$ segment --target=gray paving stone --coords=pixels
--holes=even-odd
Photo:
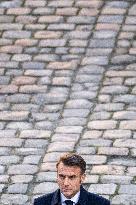
[[[26,138],[34,139],[38,138],[41,139],[39,138],[48,139],[50,136],[51,132],[50,131],[42,130],[23,130],[22,132],[21,130],[20,137],[21,138],[23,138],[28,139]]]
[[[101,176],[101,182],[106,184],[108,183],[111,184],[109,183],[122,184],[130,184],[133,179],[133,177],[129,176],[124,176],[110,175],[105,175]]]
[[[0,134],[0,138],[9,137],[11,137],[9,138],[15,137],[16,133],[16,130],[1,130]]]
[[[34,194],[46,193],[54,191],[58,188],[58,185],[56,183],[50,182],[45,182],[47,183],[44,182],[42,183],[41,183],[35,186],[34,190]]]
[[[12,103],[27,103],[31,100],[30,99],[31,96],[27,94],[12,94],[14,95],[7,96],[6,101]]]
[[[119,129],[116,129],[112,130],[106,130],[103,135],[103,138],[113,139],[112,138],[114,139],[119,138],[128,139],[126,138],[131,138],[132,132],[131,134],[131,130],[126,130],[128,129],[124,130],[122,129],[117,130]]]
[[[125,121],[126,120],[120,122],[120,128],[123,129],[128,129],[135,130],[136,128],[136,123],[135,125],[136,121],[136,120],[129,120]]]
[[[112,38],[116,37],[117,32],[113,31],[96,31],[95,33],[94,31],[93,37],[96,38],[100,39],[98,38],[102,39],[101,38],[103,39],[104,38],[108,39],[106,38]]]
[[[135,176],[135,174],[136,168],[134,167],[128,167],[127,172],[128,172],[127,175],[130,176]]]
[[[13,76],[11,75],[17,76],[21,75],[23,72],[21,70],[13,69],[7,69],[6,75],[9,76]]]
[[[3,194],[1,198],[1,203],[6,204],[10,204],[14,203],[15,204],[21,205],[25,204],[28,200],[28,196],[27,195],[19,194]]]
[[[96,165],[92,167],[91,173],[94,174],[102,174],[100,175],[104,174],[109,175],[107,174],[114,175],[124,175],[125,167],[124,166],[110,165]]]
[[[23,65],[23,69],[30,69],[34,70],[39,69],[43,69],[45,65],[44,63],[40,62],[24,62]]]
[[[106,156],[102,156],[101,154],[101,156],[95,155],[82,155],[82,156],[86,162],[86,163],[91,165],[96,164],[103,164],[107,161],[107,157]]]
[[[100,16],[98,20],[99,23],[116,23],[121,24],[123,20],[123,16],[121,15],[110,15],[106,16],[108,15],[102,15],[104,16]]]
[[[127,160],[129,159],[127,158],[125,156],[121,158],[119,157],[115,157],[115,158],[110,160],[109,164],[117,165],[128,166],[133,166],[131,167],[135,166],[136,162],[135,164],[135,160],[131,159]]]
[[[29,93],[27,94],[36,93],[46,93],[47,89],[47,86],[45,85],[22,85],[24,86],[20,86],[19,92],[24,93]]]
[[[42,121],[40,122],[36,122],[35,124],[35,128],[38,129],[42,129],[53,130],[54,126],[52,122],[46,121]]]
[[[9,61],[10,57],[10,56],[11,55],[7,54],[2,53],[1,55],[0,53],[0,61]]]
[[[0,20],[1,23],[9,23],[13,22],[14,18],[14,16],[6,15],[8,16],[4,15],[1,15]]]
[[[136,58],[134,57],[136,56],[124,55],[119,55],[121,56],[116,56],[112,58],[112,63],[115,64],[127,63],[134,62]]]
[[[102,104],[97,104],[95,110],[96,111],[114,111],[123,110],[124,106],[124,104],[122,103],[104,103]]]
[[[87,51],[86,55],[89,56],[107,56],[111,54],[112,50],[111,48],[88,48]]]
[[[88,190],[88,191],[97,193],[98,194],[107,194],[111,195],[115,193],[117,186],[118,185],[114,184],[110,183],[112,184],[94,184],[90,185],[89,189]]]
[[[38,112],[40,106],[29,103],[23,104],[18,103],[20,104],[14,104],[11,109],[13,111],[27,111]]]
[[[54,54],[40,54],[34,57],[34,61],[48,62],[52,62],[58,60],[58,56]]]
[[[14,155],[9,155],[11,156],[0,156],[0,164],[3,165],[15,164],[19,163],[20,159],[18,156]]]
[[[130,152],[133,157],[135,157],[136,155],[136,149],[134,148],[135,149],[131,149]]]
[[[10,30],[12,31],[5,31],[3,35],[5,38],[22,38],[22,36],[25,38],[29,38],[31,36],[31,32],[29,31],[14,31]]]
[[[103,2],[99,1],[91,1],[93,2],[87,1],[86,2],[82,0],[81,1],[77,1],[76,4],[77,7],[82,8],[87,8],[85,7],[89,8],[87,7],[92,8],[100,8],[103,4]]]
[[[136,6],[135,4],[133,5],[132,6],[129,10],[129,15],[135,15],[135,11],[134,13]]]
[[[96,92],[86,91],[80,91],[78,92],[74,92],[71,94],[71,98],[74,99],[79,99],[83,98],[87,100],[91,100],[95,98],[96,96]]]
[[[121,203],[125,205],[130,205],[130,204],[134,205],[136,201],[136,199],[135,195],[131,195],[127,194],[128,195],[124,194],[119,194],[121,195],[116,195],[114,198],[113,196],[112,203],[116,205],[120,203]]]
[[[0,147],[0,156],[5,156],[10,154],[11,150],[10,148]]]
[[[77,109],[81,108],[80,109],[86,108],[84,109],[89,108],[93,107],[92,106],[92,104],[88,101],[90,100],[83,99],[80,99],[76,100],[71,100],[67,101],[66,106],[66,108],[73,108],[71,109],[79,108]]]
[[[95,21],[95,17],[87,16],[75,16],[73,17],[68,17],[67,20],[68,23],[83,24],[93,24]]]
[[[128,89],[126,86],[123,86],[115,85],[113,86],[104,86],[101,91],[101,93],[108,94],[114,94],[112,95],[117,94],[122,94],[127,93]]]
[[[0,175],[0,183],[8,183],[9,177],[8,175]]]
[[[99,146],[97,147],[102,146],[107,147],[111,145],[112,141],[110,140],[98,139],[100,140],[96,139],[90,139],[86,140],[81,140],[79,144],[84,147],[85,146],[90,146],[94,147],[95,146]]]
[[[60,134],[55,133],[52,137],[52,142],[61,141],[62,142],[71,141],[69,142],[73,141],[74,141],[74,142],[78,140],[80,135],[78,134],[71,134],[67,133],[69,134],[65,134],[61,133],[63,134],[59,133]]]
[[[76,15],[76,14],[78,10],[77,8],[69,7],[67,8],[57,8],[56,13],[57,15],[70,16]]]
[[[23,184],[19,183],[20,184],[15,183],[17,184],[13,184],[9,185],[8,189],[8,193],[11,193],[9,194],[13,193],[16,194],[14,193],[25,194],[27,190],[27,186],[29,186],[27,184]]]
[[[4,122],[0,122],[0,130],[2,130],[4,128],[5,124]]]
[[[84,57],[82,61],[82,65],[88,65],[92,64],[97,65],[107,65],[108,63],[108,59],[106,56],[102,56],[94,57],[96,56],[92,57]]]
[[[37,104],[41,104],[40,105],[44,103],[45,104],[54,103],[52,104],[64,103],[66,99],[67,95],[66,97],[66,94],[62,93],[54,93],[56,94],[52,93],[48,93],[50,94],[38,94],[33,97],[32,102]]]
[[[84,182],[85,184],[89,184],[92,183],[90,184],[94,183],[98,183],[99,177],[96,175],[86,175],[86,177]]]
[[[35,165],[22,164],[18,165],[20,164],[16,165],[13,165],[9,166],[8,173],[10,175],[19,175],[22,174],[20,175],[25,174],[33,174],[37,172],[38,171],[38,167]]]
[[[64,148],[64,142],[53,142],[52,144],[51,142],[48,148],[49,153],[50,152],[59,151],[64,152],[68,152],[73,151],[75,143],[73,142],[67,142],[67,143]]]
[[[47,110],[45,113],[36,113],[38,112],[32,113],[33,120],[34,119],[36,121],[44,121],[42,120],[49,122],[50,121],[54,121],[58,119],[60,115],[58,114],[60,113],[55,112],[57,113],[53,112],[49,112],[49,114]]]
[[[61,120],[60,119],[59,126],[80,126],[85,125],[86,121],[86,119],[77,117],[78,118],[75,117],[71,118],[73,117],[69,117],[65,118]]]
[[[87,117],[87,116],[89,113],[89,109],[65,109],[62,115],[64,117],[81,117],[82,118]]]
[[[54,112],[55,113],[59,111],[61,111],[62,107],[62,105],[56,104],[57,105],[53,104],[55,105],[45,105],[44,108],[44,112],[45,112],[49,113],[47,112],[51,113]]]
[[[110,40],[110,38],[106,39],[103,39],[101,42],[101,39],[99,39],[95,38],[97,39],[92,39],[90,42],[89,47],[94,48],[110,48],[114,47],[115,40],[111,38]],[[104,60],[104,57],[103,58]],[[106,57],[105,58],[106,60]]]
[[[119,96],[115,96],[113,101],[116,102],[121,102],[122,103],[123,102],[127,104],[131,103],[135,103],[136,102],[136,98],[135,95],[127,94],[125,95]]]
[[[32,139],[27,139],[25,142],[25,146],[24,144],[25,147],[36,148],[44,148],[45,149],[48,143],[47,140],[43,140],[39,139],[41,140],[37,139],[34,139],[30,140]]]
[[[90,33],[89,31],[84,32],[86,31],[71,31],[67,33],[63,36],[67,39],[78,39],[76,38],[81,39],[87,39],[89,37]]]
[[[135,144],[136,140],[134,139],[124,139],[126,140],[122,139],[118,139],[114,141],[116,142],[113,143],[113,146],[118,147],[122,147],[135,148],[136,146],[136,142]]]
[[[49,40],[41,40],[39,43],[39,47],[62,47],[66,45],[66,40],[64,39],[53,39]]]
[[[5,85],[9,83],[10,78],[5,76],[0,76],[0,83],[1,85],[5,84]]]
[[[5,168],[4,166],[0,165],[0,174],[4,174]]]
[[[84,139],[94,139],[101,138],[102,134],[102,131],[94,130],[90,130],[92,131],[85,131],[82,137]]]
[[[104,111],[100,112],[95,112],[91,115],[90,120],[103,120],[110,119],[111,113]]]
[[[41,156],[31,155],[24,157],[24,159],[23,163],[26,164],[32,164],[37,165],[39,162],[41,158]]]
[[[98,149],[98,154],[101,154],[111,156],[109,155],[114,156],[127,156],[129,152],[129,149],[128,148],[124,148],[120,149],[122,148],[107,147],[101,147],[99,148]]]
[[[14,184],[24,183],[28,183],[32,181],[33,177],[32,175],[15,175],[11,177],[11,182]]]
[[[113,116],[114,119],[123,120],[135,120],[136,119],[136,115],[135,117],[136,113],[132,111],[118,111],[120,112],[115,112]]]
[[[101,120],[96,120],[94,121],[90,121],[88,124],[88,128],[91,129],[103,129],[101,130],[108,129],[115,129],[116,127],[117,122],[113,120],[107,120],[99,121]]]
[[[59,24],[50,24],[47,29],[49,30],[53,30],[56,31],[54,30],[59,31],[64,30],[65,31],[69,31],[74,30],[75,26],[73,23],[63,23]]]
[[[61,2],[57,0],[55,2],[54,0],[48,3],[49,8],[50,7],[56,7],[54,8],[59,7],[68,7],[73,5],[73,0],[68,1],[66,0],[61,1]]]
[[[94,75],[90,76],[83,74],[85,75],[77,75],[76,80],[78,83],[89,83],[96,82],[101,80],[101,76],[99,75]]]
[[[0,112],[0,118],[3,122],[4,120],[7,121],[14,121],[18,120],[19,121],[25,120],[29,117],[28,116],[29,113],[24,111],[20,112],[6,111],[2,111],[4,112]]]
[[[44,154],[44,150],[39,148],[16,148],[15,151],[15,153],[19,155],[20,156],[35,155],[43,155]]]
[[[39,174],[38,172],[37,181],[38,182],[43,182],[47,181],[48,183],[48,181],[52,182],[56,182],[56,178],[57,176],[56,172],[40,172]]]
[[[4,139],[0,141],[0,146],[5,147],[21,147],[23,142],[23,140],[22,139],[14,138],[4,137],[6,138],[2,138]]]
[[[44,157],[43,162],[55,162],[59,159],[60,153],[61,152],[52,151],[54,152],[50,152],[46,153],[46,155]],[[55,143],[53,141],[53,144],[51,146],[53,145],[54,147]],[[70,141],[69,144],[70,146]],[[58,142],[58,144],[59,144],[59,143]],[[60,145],[61,145],[61,144],[60,143]]]
[[[83,155],[88,154],[86,155],[96,154],[96,148],[92,147],[87,147],[89,146],[84,147],[80,146],[78,147],[77,148],[77,153],[81,155]]]

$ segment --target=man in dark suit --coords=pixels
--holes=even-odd
[[[82,157],[80,155],[76,154],[66,154],[61,157],[60,158],[56,165],[57,169],[57,182],[59,186],[59,189],[54,192],[48,194],[40,197],[34,200],[34,205],[110,205],[110,201],[96,194],[88,192],[83,188],[82,184],[85,179],[86,163]]]

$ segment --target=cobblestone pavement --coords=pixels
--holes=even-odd
[[[0,131],[0,181],[1,205],[28,205],[32,204],[33,198],[45,193],[52,191],[57,187],[56,180],[55,163],[61,153],[69,151],[74,151],[81,154],[87,162],[87,178],[84,185],[89,191],[97,193],[110,199],[112,205],[136,205],[136,82],[136,0],[130,0],[15,0],[0,0]]]

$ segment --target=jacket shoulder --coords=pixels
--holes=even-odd
[[[39,197],[34,199],[34,205],[44,205],[45,203],[45,201],[47,205],[50,204],[51,200],[53,196],[54,192],[52,193],[50,193]]]
[[[98,204],[105,205],[110,205],[110,201],[107,199],[101,196],[100,196],[97,194],[92,193],[88,192],[88,199],[93,200],[91,201],[95,202],[96,205]]]

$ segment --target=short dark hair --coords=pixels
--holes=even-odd
[[[81,173],[84,174],[86,170],[86,163],[84,159],[79,155],[74,153],[69,153],[65,154],[61,156],[60,157],[56,165],[56,168],[58,168],[58,166],[60,163],[61,161],[64,165],[69,166],[76,166],[80,168],[81,169]]]

